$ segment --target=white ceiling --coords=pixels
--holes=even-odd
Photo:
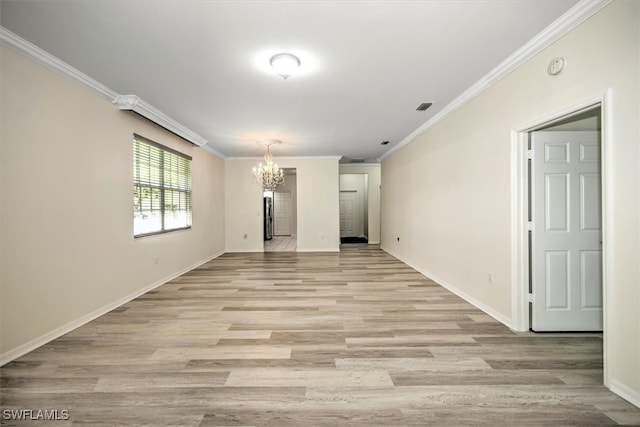
[[[275,138],[283,141],[273,149],[274,156],[343,156],[347,158],[375,160],[401,141],[574,5],[577,0],[353,1],[137,1],[101,0],[65,1],[0,1],[0,23],[5,27],[120,94],[134,94],[207,140],[212,148],[230,157],[260,156],[265,148],[255,141]],[[273,54],[284,51],[296,54],[302,60],[301,72],[285,81],[270,70],[267,62]],[[414,111],[421,102],[434,102],[427,112]]]

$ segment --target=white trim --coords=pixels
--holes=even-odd
[[[281,160],[338,160],[342,158],[342,156],[279,156],[275,157],[274,155],[274,162]],[[264,159],[264,157],[225,157],[224,160],[227,161],[260,161]],[[288,167],[284,167],[285,169]]]
[[[611,379],[609,389],[613,392],[637,407],[640,408],[640,393],[625,385],[616,380]]]
[[[61,75],[93,92],[115,104],[122,110],[130,110],[135,112],[188,141],[203,148],[218,157],[225,158],[225,156],[207,144],[205,139],[149,104],[134,95],[121,95],[56,57],[5,28],[0,25],[0,44],[33,61]]]
[[[420,273],[461,298],[493,318],[499,322],[512,329],[512,323],[510,319],[497,311],[478,300],[474,297],[461,290],[455,286],[419,267],[387,250],[387,248],[381,247],[381,249],[397,259],[401,261]]]
[[[225,155],[216,150],[210,145],[208,143],[199,147],[210,153],[222,159],[225,159],[226,157]]]
[[[434,126],[446,117],[483,92],[544,49],[575,28],[587,19],[609,4],[613,0],[581,0],[565,13],[487,74],[442,109],[424,124],[378,158],[382,160],[414,140],[419,136]]]
[[[135,95],[119,95],[112,102],[121,110],[132,111],[144,117],[175,134],[196,145],[201,146],[208,144],[206,140],[194,132],[174,120],[162,112]]]
[[[353,167],[353,168],[364,167],[378,167],[378,168],[382,165],[379,163],[341,163],[338,165],[342,168],[344,167],[348,168]]]
[[[222,255],[225,252],[218,252],[218,253],[197,262],[177,272],[165,277],[160,280],[106,305],[96,310],[29,341],[28,342],[0,355],[0,367],[16,359],[81,326],[146,293]]]
[[[338,248],[329,248],[313,249],[307,248],[303,249],[297,248],[296,252],[340,252],[339,246]]]
[[[512,130],[511,135],[511,233],[512,237],[511,248],[511,263],[512,289],[511,294],[512,326],[515,331],[529,331],[528,285],[529,277],[528,242],[528,182],[527,173],[528,169],[527,146],[527,132]],[[526,305],[523,304],[526,299]]]
[[[516,132],[529,132],[558,121],[566,119],[579,114],[596,107],[603,102],[605,95],[599,94],[585,99],[582,101],[559,110],[557,110],[550,114],[545,114],[533,120],[527,122],[515,127]]]
[[[612,90],[607,88],[600,100],[601,116],[601,169],[602,237],[603,246],[602,253],[603,297],[603,381],[605,386],[610,387],[610,379],[613,372],[613,368],[610,363],[610,350],[611,344],[609,328],[610,323],[608,318],[614,310],[608,310],[610,295],[608,289],[610,283],[614,283],[612,275],[614,270],[609,248],[613,247],[611,236],[607,231],[615,229],[609,212],[614,204],[614,181],[611,175],[613,170],[613,137],[611,123],[613,123],[613,116],[611,106]]]
[[[119,94],[107,87],[54,56],[15,34],[4,27],[0,26],[0,44],[29,59],[41,65],[62,75],[88,89],[106,99],[112,102]]]
[[[263,161],[265,157],[225,157],[224,160],[227,161]],[[274,163],[276,160],[278,159],[274,159]]]

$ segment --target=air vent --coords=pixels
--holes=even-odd
[[[367,160],[365,159],[351,159],[350,163],[363,163]]]
[[[416,111],[424,111],[428,109],[428,108],[432,106],[432,103],[421,103],[416,109]]]

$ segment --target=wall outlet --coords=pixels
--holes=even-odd
[[[157,265],[159,264],[159,257],[154,257],[154,264]]]
[[[400,237],[397,237],[397,242],[401,241],[400,240]]]
[[[489,283],[493,283],[494,281],[494,276],[492,272],[488,272],[487,277],[487,279]]]

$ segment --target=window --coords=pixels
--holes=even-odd
[[[138,237],[175,230],[190,228],[192,219],[191,192],[192,177],[191,172],[191,157],[182,154],[134,134],[133,147],[133,178],[134,220],[134,237]]]

